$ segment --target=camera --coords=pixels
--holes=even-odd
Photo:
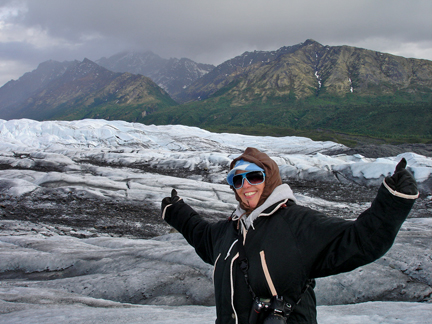
[[[282,296],[274,296],[270,299],[264,299],[258,297],[254,299],[249,319],[249,324],[287,324],[287,318],[292,310],[292,306],[289,304],[284,302]]]

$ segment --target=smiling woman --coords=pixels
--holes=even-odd
[[[254,163],[248,162],[241,159],[236,163],[234,168],[231,169],[227,177],[227,182],[236,189],[236,194],[241,200],[245,208],[253,210],[257,206],[265,186],[265,176],[264,169],[261,168]]]
[[[282,182],[277,164],[266,154],[250,147],[231,162],[227,180],[239,204],[228,220],[212,223],[203,219],[178,196],[175,189],[170,196],[163,199],[161,209],[163,218],[183,235],[205,262],[214,265],[215,298],[217,314],[216,323],[251,324],[269,323],[268,319],[272,319],[274,323],[316,323],[315,278],[324,277],[350,271],[358,267],[372,262],[385,254],[392,244],[400,227],[406,218],[418,194],[416,182],[410,172],[406,170],[406,160],[402,159],[393,175],[386,178],[370,208],[364,211],[355,222],[327,216],[322,213],[299,205],[290,187]]]
[[[265,174],[261,171],[249,172],[236,171],[236,175],[234,178],[234,185],[238,184],[241,187],[235,187],[238,195],[241,199],[243,203],[252,209],[256,208],[265,186],[264,182],[265,178]]]

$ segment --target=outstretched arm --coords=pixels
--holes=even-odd
[[[383,184],[379,189],[376,197],[369,208],[360,215],[355,222],[345,222],[341,220],[327,221],[318,219],[317,223],[322,222],[322,226],[326,227],[324,231],[320,230],[321,236],[317,239],[324,247],[317,256],[311,269],[311,277],[322,277],[352,270],[358,267],[374,261],[386,253],[391,247],[401,226],[407,217],[418,195],[416,180],[406,168],[406,160],[402,159],[392,176],[386,177]],[[320,224],[314,225],[315,229]]]
[[[162,217],[166,222],[172,226],[183,235],[190,245],[194,247],[197,253],[203,261],[214,265],[215,258],[214,254],[214,241],[218,231],[220,231],[224,224],[220,223],[212,224],[201,218],[198,213],[177,196],[177,192],[174,188],[171,193],[171,197],[165,197],[162,201],[161,207]]]

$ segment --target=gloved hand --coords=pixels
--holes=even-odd
[[[416,181],[412,174],[406,169],[407,162],[405,158],[401,158],[403,159],[397,164],[394,174],[385,178],[385,182],[389,188],[397,192],[407,195],[414,196],[418,196],[418,190]]]
[[[177,195],[177,191],[174,189],[172,189],[171,193],[171,197],[165,197],[162,201],[161,205],[161,209],[162,217],[165,209],[168,205],[171,205],[177,203],[180,199],[181,198]]]

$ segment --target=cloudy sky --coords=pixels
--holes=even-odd
[[[88,58],[94,61],[104,56],[108,57],[121,51],[152,51],[164,58],[177,57],[186,57],[199,62],[217,65],[246,51],[261,50],[271,50],[300,43],[310,38],[324,45],[350,45],[403,56],[432,60],[432,0],[359,0],[355,1],[339,0],[316,1],[308,0],[0,0],[0,86],[12,79],[17,79],[23,74],[37,68],[38,64],[50,59],[61,61]]]

